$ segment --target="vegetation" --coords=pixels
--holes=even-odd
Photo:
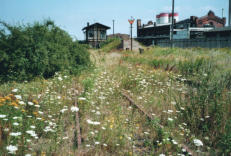
[[[204,49],[190,49],[184,50],[180,49],[154,48],[147,51],[142,55],[139,56],[129,53],[123,56],[123,60],[131,63],[134,65],[142,66],[149,69],[153,68],[159,72],[164,70],[168,76],[164,79],[170,79],[171,84],[167,84],[169,90],[160,89],[159,91],[163,90],[164,95],[167,101],[163,101],[160,103],[166,103],[172,98],[175,108],[176,114],[175,126],[180,125],[180,131],[191,133],[183,136],[189,140],[195,137],[200,138],[205,144],[204,151],[213,153],[215,151],[221,154],[230,154],[230,132],[226,131],[230,128],[230,118],[231,120],[230,111],[230,79],[231,81],[230,73],[231,65],[227,62],[231,60],[230,52],[217,49],[212,50]],[[177,82],[179,84],[175,86],[173,84]],[[182,128],[182,124],[188,128]],[[176,92],[180,93],[175,94]]]
[[[105,41],[106,42],[101,43],[100,48],[101,46],[101,51],[105,52],[109,52],[113,50],[115,50],[120,46],[121,42],[122,41],[118,38],[112,38]]]
[[[230,105],[231,99],[230,88],[231,80],[230,49],[203,49],[199,48],[189,49],[150,48],[141,54],[137,52],[108,52],[114,50],[116,40],[111,41],[104,44],[99,51],[90,49],[91,57],[96,65],[94,69],[86,70],[77,76],[72,75],[68,72],[56,72],[53,77],[48,79],[38,78],[28,82],[15,83],[10,82],[0,85],[0,156],[9,153],[20,155],[55,155],[61,153],[69,155],[187,155],[231,155],[231,122],[231,109]],[[81,145],[77,145],[76,112],[80,118],[81,136],[83,141]],[[124,93],[134,101],[135,105],[124,97]],[[74,106],[77,101],[78,107]]]
[[[36,77],[40,77],[49,78],[53,76],[57,72],[62,71],[66,71],[70,73],[76,74],[84,67],[88,66],[90,62],[89,58],[89,54],[86,49],[79,45],[77,41],[73,41],[69,34],[55,25],[53,21],[48,20],[42,23],[37,22],[32,25],[29,24],[27,25],[12,26],[6,23],[0,21],[2,28],[0,32],[0,82],[14,81],[18,81],[31,80]]]

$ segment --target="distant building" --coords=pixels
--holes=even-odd
[[[216,17],[213,11],[209,11],[207,15],[199,18],[196,21],[197,27],[202,27],[211,26],[216,28],[220,28],[225,26],[226,22],[226,18],[221,18],[217,16]]]
[[[111,28],[109,27],[99,23],[94,23],[96,24],[89,25],[89,23],[87,23],[87,26],[82,29],[84,33],[85,41],[87,43],[93,47],[99,47],[99,44],[104,41],[106,41],[107,37],[107,30]]]
[[[114,34],[115,35],[111,34],[106,37],[111,38],[115,38],[113,37],[117,38],[120,38],[122,40],[129,40],[130,39],[130,35],[126,34],[123,34],[118,33]]]
[[[173,39],[185,39],[200,38],[205,37],[204,32],[208,31],[215,28],[221,28],[225,26],[226,22],[226,18],[221,18],[215,15],[213,11],[209,11],[207,15],[202,17],[191,16],[190,18],[183,20],[179,21],[179,17],[178,13],[174,13],[174,32]],[[139,18],[137,21],[137,39],[147,45],[154,44],[156,43],[156,40],[169,40],[170,36],[171,20],[172,14],[166,13],[162,13],[156,16],[156,22],[149,21],[147,24],[141,24],[141,20]]]

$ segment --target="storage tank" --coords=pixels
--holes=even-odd
[[[160,23],[158,24],[168,24],[169,22],[169,14],[167,13],[162,13],[159,15]]]
[[[177,23],[179,20],[179,14],[178,13],[174,13],[174,18]],[[172,13],[170,13],[169,16],[169,23],[172,23]]]
[[[160,24],[160,15],[158,15],[160,14],[156,15],[156,24]]]

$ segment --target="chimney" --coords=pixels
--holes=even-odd
[[[137,29],[141,28],[141,19],[137,19]]]
[[[231,26],[231,0],[229,0],[229,11],[228,22],[228,26]]]
[[[88,34],[89,36],[88,32],[88,28],[86,28],[86,41],[88,44]],[[89,22],[87,22],[87,27],[89,27]]]

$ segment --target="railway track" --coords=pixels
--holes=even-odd
[[[125,94],[125,90],[123,91],[121,91],[122,96],[126,98],[124,99],[128,99],[126,100],[130,102],[128,103],[133,107],[137,109],[138,109],[139,112],[147,117],[147,119],[151,121],[152,120],[154,120],[154,117],[145,111],[144,109],[134,102],[134,101],[126,92]],[[186,150],[187,154],[191,155],[192,156],[197,156],[198,154],[192,150],[186,145],[184,144],[180,144],[180,146]],[[163,129],[164,127],[163,125],[159,124],[158,125],[159,127]]]

